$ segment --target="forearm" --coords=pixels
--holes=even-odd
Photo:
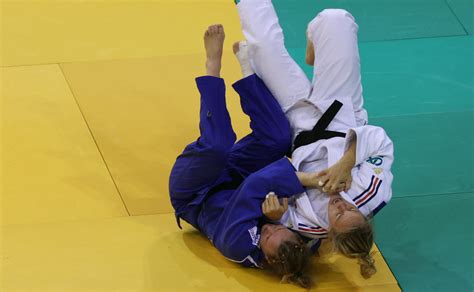
[[[302,172],[296,172],[296,175],[302,186],[303,185],[305,187],[313,187],[315,183],[316,179],[315,180],[315,175],[314,173]]]
[[[349,170],[353,168],[355,165],[356,160],[357,142],[357,137],[355,137],[348,143],[350,143],[348,148],[343,156],[339,161],[339,162],[344,168]]]

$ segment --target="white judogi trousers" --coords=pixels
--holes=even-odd
[[[290,56],[285,46],[283,33],[273,6],[271,0],[243,0],[237,5],[241,20],[243,32],[249,46],[249,53],[252,67],[256,73],[265,83],[280,104],[287,116],[294,131],[294,138],[301,131],[311,130],[322,115],[336,98],[343,103],[343,107],[327,129],[345,132],[348,128],[367,124],[367,113],[363,106],[363,101],[360,70],[360,61],[357,40],[358,27],[351,14],[344,10],[336,9],[327,9],[320,13],[308,26],[308,37],[313,43],[315,51],[314,77],[311,83],[301,68]]]
[[[298,148],[293,154],[292,163],[298,171],[314,172],[323,170],[335,164],[343,156],[351,139],[357,138],[356,165],[352,171],[353,182],[349,191],[340,193],[347,201],[355,205],[366,216],[376,213],[388,203],[392,195],[391,185],[393,180],[391,169],[393,161],[393,143],[382,128],[371,126],[366,126],[368,117],[363,102],[357,32],[358,26],[350,13],[340,9],[327,9],[318,14],[309,24],[307,32],[308,40],[312,42],[315,50],[314,76],[311,83],[302,70],[290,56],[285,46],[283,33],[271,0],[242,0],[238,6],[243,32],[248,43],[250,63],[255,72],[264,82],[280,104],[290,123],[294,139],[299,132],[311,130],[322,115],[336,99],[344,104],[327,129],[347,133],[346,138],[335,138],[320,141]],[[305,193],[294,197],[281,221],[285,225],[309,237],[316,238],[326,238],[329,227],[327,211],[328,195],[312,188]]]

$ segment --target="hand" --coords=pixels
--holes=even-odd
[[[337,163],[331,167],[325,170],[318,173],[316,177],[318,181],[318,188],[326,193],[337,193],[349,190],[352,182],[352,178],[351,174],[352,166],[348,164],[341,160]]]
[[[284,213],[287,211],[288,207],[288,198],[283,198],[281,204],[276,194],[272,192],[270,192],[266,197],[265,201],[262,204],[262,211],[265,216],[270,220],[272,221],[276,221],[280,220]]]

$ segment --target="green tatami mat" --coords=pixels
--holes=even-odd
[[[474,34],[474,0],[447,0],[448,5],[449,5],[463,26],[469,34]]]
[[[452,292],[464,292],[473,291],[473,261],[473,221],[474,193],[465,193],[463,194],[456,194],[403,198],[395,198],[375,217],[376,233],[376,241],[383,255],[397,279],[403,291],[408,292],[425,292],[429,291]],[[430,183],[441,185],[446,183],[442,180],[434,180]]]
[[[468,36],[381,42],[367,43],[360,43],[362,79],[364,89],[365,105],[369,112],[370,118],[374,117],[423,113],[458,111],[469,109],[474,109],[474,36]],[[304,64],[304,49],[289,49],[290,52],[311,79],[313,74],[313,68]]]
[[[460,35],[466,34],[462,26],[444,0],[404,0],[400,1],[386,0],[317,0],[300,0],[296,1],[284,0],[273,0],[275,6],[285,33],[287,47],[302,47],[306,45],[305,35],[307,23],[325,8],[343,8],[351,12],[355,17],[360,27],[360,40],[367,41],[418,38]]]
[[[371,116],[402,115],[419,113],[442,112],[474,109],[474,36],[464,36],[463,37],[441,38],[372,43],[362,43],[360,48],[361,54],[362,74],[366,106]]]
[[[474,141],[474,110],[470,111],[416,115],[396,116],[371,119],[370,123],[384,128],[392,139],[395,146],[395,162],[393,168],[394,177],[393,188],[393,197],[414,196],[445,193],[470,192],[474,191],[473,170],[474,161],[473,157]]]

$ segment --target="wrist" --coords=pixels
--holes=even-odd
[[[297,172],[297,176],[302,186],[303,185],[305,187],[311,187],[313,182],[315,181],[315,174],[311,173],[303,172]]]

